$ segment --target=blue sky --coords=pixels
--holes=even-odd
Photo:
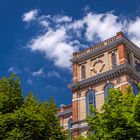
[[[121,30],[125,32],[126,36],[139,46],[140,46],[140,0],[129,0],[125,1],[119,0],[104,0],[106,1],[98,0],[60,0],[62,1],[54,0],[26,0],[22,1],[16,0],[8,1],[10,0],[1,0],[0,3],[0,43],[0,77],[5,76],[9,76],[14,71],[20,78],[24,96],[26,96],[31,90],[40,101],[48,100],[52,95],[56,101],[57,105],[63,104],[71,104],[71,92],[66,86],[72,81],[71,63],[69,62],[72,52],[84,49],[92,45],[93,44],[106,39],[114,35]]]

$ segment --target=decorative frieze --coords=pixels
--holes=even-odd
[[[72,90],[77,89],[79,89],[87,87],[93,84],[98,84],[96,83],[102,82],[111,78],[117,77],[121,74],[123,73],[127,73],[130,77],[133,77],[133,79],[139,79],[140,81],[140,74],[131,66],[127,64],[122,64],[117,66],[116,67],[116,68],[100,74],[90,78],[86,79],[83,81],[81,81],[74,83],[69,84],[68,87],[72,89]]]

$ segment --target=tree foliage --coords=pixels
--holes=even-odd
[[[22,94],[22,90],[21,90],[19,78],[17,78],[13,73],[9,78],[5,78],[5,77],[0,80],[0,112],[4,114],[7,113],[11,113],[15,110],[19,108],[23,102]]]
[[[88,139],[93,140],[139,140],[140,138],[140,94],[136,96],[133,93],[130,87],[127,87],[126,92],[127,93],[123,93],[118,89],[111,89],[108,97],[103,106],[102,110],[99,112],[91,106],[91,113],[95,114],[92,116],[88,116],[88,122],[89,128]]]
[[[33,97],[32,93],[31,93],[25,98],[22,97],[22,92],[19,80],[15,75],[10,76],[12,77],[6,78],[2,78],[0,81],[0,139],[5,140],[65,140],[66,138],[64,134],[62,132],[62,128],[60,127],[58,118],[56,117],[57,109],[55,103],[52,98],[49,102],[47,102],[41,103]]]

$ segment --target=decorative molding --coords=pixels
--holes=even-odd
[[[77,101],[83,100],[87,97],[80,97],[82,98],[78,98],[72,99],[72,102],[76,101],[79,100]]]
[[[138,47],[132,42],[126,38],[124,37],[116,39],[114,41],[102,47],[97,48],[95,47],[97,49],[91,49],[91,51],[86,53],[83,53],[82,55],[75,57],[72,59],[71,58],[71,62],[80,62],[90,58],[93,56],[101,54],[112,49],[116,48],[119,43],[123,43],[126,44],[126,48],[129,48],[131,52],[135,52],[134,53],[138,55],[136,56],[140,56],[140,48]]]
[[[133,78],[131,79],[135,79],[140,80],[140,75],[133,67],[126,63],[124,64],[122,64],[115,67],[116,68],[105,72],[92,77],[86,79],[82,81],[75,82],[68,85],[69,88],[73,90],[78,89],[86,88],[94,84],[95,84],[105,81],[109,79],[111,79],[115,77],[117,77],[121,74],[125,73],[126,75],[126,73],[131,77]]]
[[[120,84],[119,85],[114,87],[115,89],[127,84],[131,84],[129,82],[125,82]],[[80,98],[76,98],[71,101],[78,101],[86,99],[86,97],[82,97]],[[98,91],[100,92],[96,92],[95,95],[96,96],[101,94],[105,92],[103,91]]]
[[[62,112],[58,112],[56,116],[60,116],[58,117],[63,116],[71,116],[72,114],[72,109],[68,109],[70,110],[66,110]]]
[[[98,57],[94,63],[93,62],[93,67],[91,68],[91,72],[92,71],[97,74],[101,72],[104,68],[105,67],[105,63],[101,60],[100,61]],[[101,67],[100,70],[96,70],[95,68],[96,64],[99,64],[97,63],[101,63]]]
[[[82,123],[84,124],[77,124],[73,125],[71,129],[75,129],[80,128],[78,129],[88,127],[88,124],[86,123]]]
[[[103,93],[105,92],[103,91],[102,91],[95,93],[95,97],[97,95],[99,95]]]
[[[114,87],[115,89],[127,84],[131,84],[129,82],[125,82],[120,84],[119,85]]]

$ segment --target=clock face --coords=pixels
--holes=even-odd
[[[91,70],[95,73],[97,74],[101,72],[103,69],[105,65],[105,63],[101,60],[97,59],[94,63],[92,69]]]

